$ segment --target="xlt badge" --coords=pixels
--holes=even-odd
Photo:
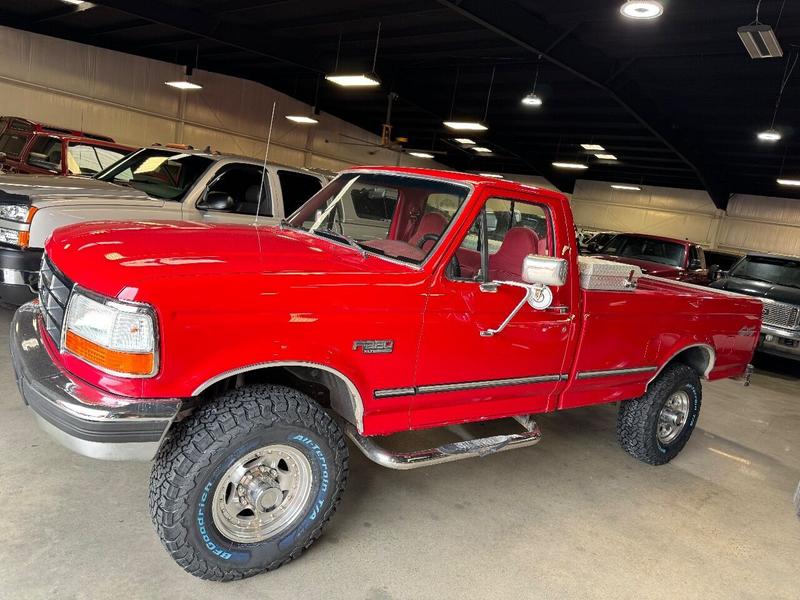
[[[376,354],[393,353],[394,340],[358,340],[353,342],[353,350],[356,351],[360,350],[365,354]]]

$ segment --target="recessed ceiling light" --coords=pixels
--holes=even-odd
[[[561,162],[557,161],[552,163],[553,166],[559,168],[566,169],[581,170],[588,169],[587,165],[579,163],[565,162]]]
[[[530,93],[522,98],[521,103],[524,105],[537,108],[542,106],[543,102],[540,96],[534,93]]]
[[[200,90],[203,86],[185,79],[183,80],[168,81],[164,84],[177,89],[191,91],[196,90]]]
[[[623,16],[634,19],[654,19],[660,17],[663,13],[663,5],[659,2],[655,0],[629,0],[622,5],[620,11]]]
[[[596,155],[595,153],[596,158],[603,160],[615,161],[618,160],[616,156],[612,154],[604,153],[597,153]]]
[[[326,80],[342,87],[374,87],[380,85],[380,79],[375,73],[364,73],[362,74],[329,74],[325,76]]]
[[[430,159],[434,158],[434,155],[428,153],[415,151],[409,151],[408,154],[415,157],[420,158]]]
[[[492,173],[479,173],[480,176],[498,179],[504,179],[503,175]]]
[[[596,144],[581,144],[581,146],[584,150],[591,151],[597,151],[602,152],[606,150],[603,146]]]
[[[454,138],[454,142],[455,141],[460,144],[465,145],[475,145],[476,142],[474,140],[467,138]]]
[[[476,146],[472,148],[475,152],[482,153],[492,153],[492,150],[486,147],[478,146]]]
[[[800,186],[800,179],[788,179],[778,178],[777,183],[781,185],[792,186]]]
[[[642,188],[638,186],[629,185],[613,184],[612,183],[611,188],[620,190],[635,191],[641,191]]]
[[[481,123],[476,121],[445,121],[443,124],[450,129],[466,131],[484,131],[488,130],[488,127]]]
[[[296,123],[303,124],[317,124],[319,121],[316,119],[307,116],[297,115],[287,115],[285,118]]]
[[[779,141],[782,137],[781,133],[774,129],[768,129],[757,134],[758,139],[762,141],[774,142]]]

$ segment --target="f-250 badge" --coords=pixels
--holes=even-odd
[[[360,350],[365,354],[376,354],[393,353],[394,340],[358,340],[353,342],[353,350],[356,351]]]

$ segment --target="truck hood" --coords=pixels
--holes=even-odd
[[[160,280],[180,277],[229,276],[235,274],[298,275],[307,280],[311,277],[398,273],[408,273],[413,267],[395,263],[302,231],[268,226],[206,224],[182,221],[161,222],[87,222],[56,229],[45,247],[51,262],[71,280],[91,290],[111,296],[118,296],[124,288],[139,288],[140,284],[156,279]]]
[[[734,277],[727,277],[711,284],[712,288],[722,289],[761,298],[765,298],[777,301],[796,305],[800,305],[800,289],[759,281]]]
[[[160,206],[164,201],[151,198],[143,192],[134,188],[122,186],[90,178],[59,176],[25,175],[0,175],[0,201],[29,204],[35,204],[39,207],[44,205],[73,204],[77,202],[91,200],[102,203],[126,201],[147,202]]]
[[[663,277],[670,277],[677,276],[683,271],[679,268],[671,265],[665,265],[661,263],[613,255],[596,254],[592,256],[606,260],[640,267],[645,274]]]

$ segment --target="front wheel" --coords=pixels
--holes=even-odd
[[[317,403],[298,391],[281,386],[253,385],[231,391],[200,409],[176,427],[158,453],[153,466],[150,487],[150,512],[161,541],[176,562],[191,574],[206,579],[221,581],[239,579],[277,568],[298,556],[317,539],[335,510],[345,488],[348,470],[347,446],[341,428]]]
[[[638,398],[622,402],[619,409],[617,425],[618,440],[625,451],[643,462],[654,465],[662,465],[672,460],[682,449],[689,439],[698,419],[701,404],[702,394],[699,376],[695,370],[684,364],[674,364],[665,368],[650,385],[644,395]]]

